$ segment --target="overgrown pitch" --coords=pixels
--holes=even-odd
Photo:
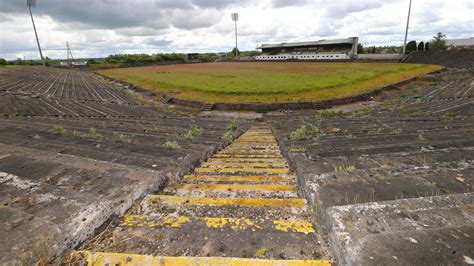
[[[421,75],[439,69],[439,66],[429,65],[389,63],[329,63],[307,62],[251,62],[233,63],[220,63],[188,64],[113,69],[98,71],[102,74],[129,82],[151,90],[165,93],[170,96],[178,98],[197,100],[204,102],[246,103],[251,102],[283,102],[318,101],[343,97],[357,94],[412,77]]]

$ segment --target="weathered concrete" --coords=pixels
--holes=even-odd
[[[474,185],[474,141],[471,136],[473,132],[474,90],[471,70],[450,70],[431,76],[428,84],[424,81],[374,98],[374,105],[343,109],[321,113],[316,111],[285,113],[273,113],[264,117],[274,122],[279,143],[298,177],[299,188],[318,212],[321,225],[329,232],[331,246],[340,264],[398,265],[455,264],[466,263],[472,256],[472,226],[474,219],[472,215],[472,194],[467,194],[469,201],[461,205],[470,210],[468,215],[456,216],[459,208],[453,207],[446,218],[447,224],[432,224],[429,229],[397,228],[387,223],[389,218],[396,224],[405,221],[403,217],[390,218],[390,211],[415,209],[423,198],[434,196],[457,200],[457,194],[472,193]],[[356,206],[376,207],[383,203],[387,212],[357,213]],[[382,227],[362,235],[357,219],[361,219],[361,227],[365,225],[362,219],[370,216],[369,224]],[[335,210],[354,210],[354,215],[341,219],[335,224]],[[291,139],[292,133],[304,127],[318,129],[304,134],[301,140]],[[412,236],[419,240],[415,250],[407,239]],[[426,214],[427,220],[433,220],[441,214],[434,212]],[[342,241],[341,236],[351,237],[354,242],[349,245]],[[464,233],[459,238],[451,237],[456,229]],[[406,200],[415,202],[416,207],[400,204]],[[336,232],[336,226],[343,228]],[[456,220],[456,225],[449,218]]]
[[[111,163],[73,156],[52,153],[0,144],[0,170],[9,172],[0,172],[0,200],[4,206],[1,210],[1,216],[5,223],[11,225],[10,229],[6,228],[9,237],[8,248],[2,249],[0,263],[14,263],[19,257],[23,261],[33,261],[41,259],[46,262],[63,252],[72,248],[87,238],[111,216],[123,214],[131,206],[134,201],[143,196],[145,192],[156,189],[164,184],[166,179],[163,172]],[[40,257],[31,248],[41,244]],[[26,236],[29,240],[25,241]]]
[[[26,67],[0,69],[0,167],[0,218],[5,226],[1,230],[0,264],[22,263],[28,266],[37,262],[49,262],[73,248],[92,235],[111,218],[122,214],[149,191],[156,191],[172,178],[186,174],[194,167],[227,142],[222,138],[231,119],[196,118],[191,115],[156,109],[136,101],[120,90],[92,77],[87,73],[64,69]],[[246,129],[245,123],[241,123],[240,128]]]
[[[107,258],[113,258],[115,253],[130,254],[142,254],[177,257],[197,257],[201,260],[206,257],[250,258],[268,259],[269,265],[280,265],[280,259],[287,259],[289,264],[304,260],[309,264],[316,263],[326,264],[330,258],[318,225],[312,225],[312,216],[304,199],[298,198],[294,177],[289,171],[268,125],[256,124],[231,144],[211,157],[209,161],[194,169],[195,173],[169,186],[157,195],[148,195],[137,208],[128,213],[122,218],[114,221],[115,227],[111,227],[96,237],[89,240],[80,248],[88,251],[73,253],[77,255],[98,252],[107,252]],[[262,185],[260,177],[269,177]],[[209,265],[222,265],[217,262],[209,262]],[[213,179],[208,177],[220,178],[225,180]],[[259,262],[251,260],[250,264]]]
[[[341,265],[437,265],[454,264],[458,265],[466,263],[474,258],[474,193],[448,195],[389,201],[331,207],[327,209],[329,233],[333,250]]]

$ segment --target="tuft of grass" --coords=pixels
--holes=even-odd
[[[353,165],[344,165],[345,164],[341,165],[332,167],[334,168],[334,172],[339,173],[351,173],[355,171],[356,169],[357,168]]]
[[[63,135],[67,132],[66,131],[61,125],[54,125],[53,129],[52,130],[52,131],[54,134]]]
[[[226,131],[223,136],[223,139],[227,141],[227,142],[231,142],[234,138],[234,136],[233,132],[229,131]]]
[[[290,135],[290,139],[293,140],[304,140],[317,138],[322,134],[320,126],[316,125],[302,125],[302,126],[293,131]]]
[[[228,126],[227,126],[224,134],[222,138],[228,142],[234,141],[233,140],[240,129],[240,125],[234,120],[235,121],[230,122]]]
[[[260,250],[259,248],[255,254],[255,257],[261,257],[265,255],[267,253],[268,249],[266,248],[260,248]]]
[[[306,148],[304,147],[292,145],[290,148],[290,152],[295,153],[302,153],[306,152]]]
[[[92,127],[92,128],[89,129],[89,133],[86,137],[97,140],[97,139],[101,139],[102,137],[102,135],[98,133],[96,129]]]
[[[190,140],[191,140],[198,136],[202,135],[204,129],[195,125],[193,125],[187,130],[184,136],[185,139]]]
[[[177,141],[172,141],[168,140],[162,145],[165,149],[172,150],[176,150],[181,148],[181,147]]]
[[[115,136],[117,140],[122,141],[126,140],[125,139],[125,135],[123,133],[119,132],[114,132],[114,136]]]
[[[346,115],[346,113],[340,110],[337,111],[321,110],[317,112],[315,116],[317,117],[315,118],[328,118],[341,117]]]
[[[444,112],[444,117],[456,117],[458,114],[455,112],[446,112],[445,114]]]
[[[234,132],[239,130],[240,129],[240,125],[234,120],[235,121],[231,121],[228,126],[227,125],[226,131],[234,131]]]

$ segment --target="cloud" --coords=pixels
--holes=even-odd
[[[37,7],[33,9],[41,43],[46,55],[53,58],[65,57],[64,47],[66,40],[70,43],[74,53],[81,57],[94,57],[117,53],[131,52],[144,53],[169,52],[193,52],[230,51],[234,45],[234,25],[230,18],[230,12],[239,12],[240,18],[238,23],[239,37],[239,47],[244,50],[253,49],[260,43],[313,40],[359,36],[362,43],[373,45],[400,45],[403,40],[408,4],[408,0],[364,0],[360,1],[342,0],[263,0],[259,1],[243,0],[60,0],[38,0]],[[438,0],[413,1],[412,17],[408,39],[421,40],[429,40],[436,32],[440,31],[447,34],[448,38],[457,38],[470,37],[473,31],[473,20],[474,6],[471,0],[460,0],[449,2],[442,2]],[[0,57],[11,59],[18,57],[38,58],[36,45],[27,7],[23,0],[0,0]]]

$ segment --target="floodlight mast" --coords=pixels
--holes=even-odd
[[[36,7],[36,0],[27,0],[27,5],[29,9],[30,15],[32,22],[35,34],[38,47],[43,66],[46,66],[44,57],[43,56],[39,40],[35,25],[31,9],[31,7]]]
[[[237,22],[239,18],[239,14],[237,13],[232,13],[231,15],[233,22],[234,20],[235,26],[235,47],[236,51],[235,49],[236,58],[239,59],[238,42],[237,35],[238,37],[237,32]]]
[[[407,20],[405,36],[404,40],[403,51],[402,53],[405,54],[406,52],[407,39],[409,26],[410,16],[411,10],[412,0],[410,0],[409,3],[408,16]]]

